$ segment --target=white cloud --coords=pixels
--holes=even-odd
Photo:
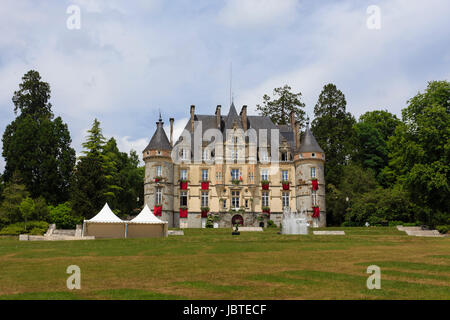
[[[295,16],[295,12],[298,6],[298,1],[296,0],[228,0],[219,13],[218,18],[220,22],[230,27],[237,28],[251,28],[278,25],[282,25],[290,21],[292,21]]]
[[[84,128],[90,127],[95,116],[99,119],[105,132],[114,133],[124,150],[135,148],[138,152],[154,133],[158,107],[163,111],[166,132],[169,137],[167,114],[175,118],[174,138],[175,142],[188,120],[190,104],[195,104],[199,114],[213,114],[217,104],[228,107],[229,64],[233,61],[233,83],[236,105],[247,104],[250,110],[276,87],[288,84],[296,91],[302,91],[310,116],[323,85],[333,81],[346,95],[349,110],[357,115],[375,107],[386,108],[398,114],[407,99],[426,87],[427,80],[449,79],[448,65],[450,46],[448,40],[450,2],[445,0],[416,1],[394,0],[380,0],[382,22],[381,31],[370,31],[366,27],[368,1],[308,1],[230,0],[222,4],[208,0],[167,2],[159,0],[128,2],[116,0],[75,0],[71,2],[81,6],[82,30],[70,31],[66,28],[68,2],[3,0],[0,10],[0,134],[14,117],[11,98],[25,72],[33,68],[51,85],[53,112],[69,124],[75,149],[79,152],[85,137]]]
[[[262,101],[261,97],[266,93],[271,94],[273,88],[288,84],[296,91],[301,91],[309,114],[313,115],[313,108],[324,85],[330,82],[335,83],[346,95],[349,111],[357,116],[374,107],[381,108],[400,114],[400,110],[406,106],[406,101],[426,86],[428,80],[439,80],[447,75],[445,70],[436,70],[432,76],[427,72],[425,76],[434,78],[425,78],[423,74],[412,72],[420,69],[420,65],[410,65],[415,60],[419,61],[425,56],[432,53],[423,46],[434,32],[444,35],[448,21],[445,15],[434,15],[438,11],[450,12],[450,4],[437,0],[429,1],[425,7],[417,2],[400,0],[379,3],[382,9],[382,27],[380,31],[368,30],[365,22],[367,18],[365,8],[342,3],[323,6],[306,19],[306,23],[313,31],[310,35],[302,36],[302,41],[318,54],[306,63],[287,72],[278,73],[264,80],[254,87],[245,90],[239,99],[253,106]]]

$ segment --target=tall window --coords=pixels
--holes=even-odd
[[[263,162],[268,162],[269,160],[268,153],[267,149],[265,150],[261,150],[260,153],[260,160]]]
[[[239,208],[239,198],[240,192],[238,191],[232,191],[232,208]]]
[[[268,173],[268,169],[262,169],[261,172],[261,180],[269,180]]]
[[[180,194],[180,206],[187,206],[187,191],[181,191]]]
[[[268,207],[269,205],[269,192],[262,192],[262,206],[264,207]]]
[[[282,173],[282,179],[283,181],[287,181],[289,180],[288,171],[289,170],[283,170]]]
[[[314,205],[318,205],[317,196],[317,190],[313,190],[312,193],[312,204]]]
[[[239,159],[239,150],[234,148],[232,148],[231,151],[231,160],[236,161]]]
[[[208,177],[208,169],[202,169],[202,180],[206,181],[206,180],[210,179]]]
[[[181,159],[183,160],[187,160],[188,158],[188,150],[183,148],[181,151]]]
[[[226,209],[227,207],[227,200],[225,199],[223,199],[222,204],[223,209]]]
[[[217,172],[216,175],[217,180],[220,181],[222,180],[222,173],[221,172]]]
[[[208,148],[205,148],[203,151],[202,157],[204,161],[207,160],[211,159],[210,158],[210,152]]]
[[[289,207],[289,193],[287,192],[283,192],[282,195],[282,204],[283,208],[288,207]]]
[[[209,203],[209,193],[207,192],[202,192],[201,195],[201,206],[204,207],[208,207]]]
[[[235,180],[239,179],[239,169],[232,169],[231,172],[231,176],[233,180]]]
[[[311,167],[311,178],[317,177],[316,176],[316,168],[315,167]]]
[[[158,204],[156,205],[162,204],[162,188],[156,188],[155,199],[155,204]]]
[[[183,180],[187,180],[187,170],[185,169],[181,169],[180,172],[180,179]]]
[[[156,166],[156,176],[162,176],[162,166]]]
[[[249,172],[248,177],[250,183],[253,183],[254,179],[254,175],[253,172]]]

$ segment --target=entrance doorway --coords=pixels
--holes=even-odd
[[[232,218],[231,223],[232,221],[232,226],[233,226],[238,223],[239,223],[239,226],[243,226],[244,224],[244,220],[242,216],[240,215],[234,215]]]

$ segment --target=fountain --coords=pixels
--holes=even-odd
[[[308,234],[309,223],[307,221],[307,216],[303,213],[303,209],[300,210],[300,213],[295,212],[291,212],[289,208],[285,208],[283,212],[282,223],[282,227],[281,234],[296,235],[303,235]]]

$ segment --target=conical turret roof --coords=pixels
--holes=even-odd
[[[161,117],[158,122],[155,124],[157,124],[157,128],[147,147],[145,148],[144,152],[150,150],[172,150],[172,146],[171,146],[168,138],[163,127],[164,121],[163,123]]]
[[[298,151],[301,153],[308,152],[318,152],[322,153],[324,152],[322,148],[319,145],[316,139],[312,133],[309,127],[309,123],[308,123],[306,128],[305,133],[300,144],[300,147]]]

